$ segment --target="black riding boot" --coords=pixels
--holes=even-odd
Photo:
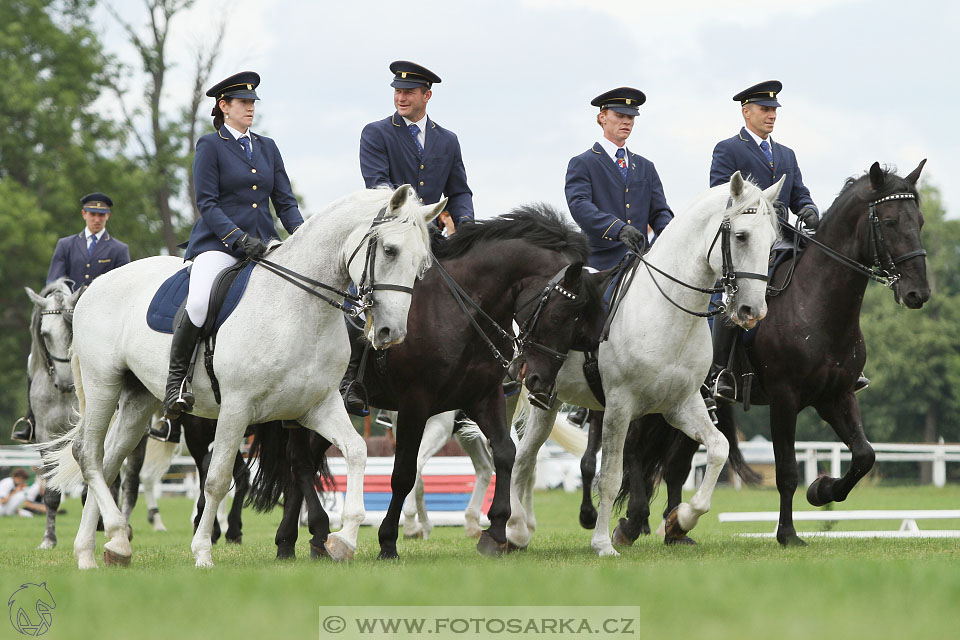
[[[567,421],[575,426],[582,427],[587,417],[588,411],[585,407],[576,407],[576,409],[568,413]]]
[[[25,416],[17,420],[13,426],[11,437],[14,441],[30,444],[34,442],[35,434],[35,419],[30,402],[30,391],[31,381],[28,376],[27,383],[27,398],[28,406]]]
[[[171,420],[167,418],[164,418],[150,426],[148,433],[150,437],[162,442],[166,442],[179,443],[181,438],[181,426],[179,420]]]
[[[163,408],[164,417],[172,420],[178,417],[182,412],[191,412],[194,402],[194,397],[187,374],[196,344],[200,329],[191,322],[185,308],[181,307],[174,319],[174,331],[171,344],[169,370],[166,388],[166,393]]]
[[[730,359],[730,355],[739,331],[738,327],[720,316],[714,319],[712,335],[713,341],[713,361],[707,383],[712,390],[713,396],[718,399],[722,399],[732,402],[736,402],[736,380],[733,372],[726,369]]]
[[[355,330],[347,319],[348,333],[350,337],[351,353],[349,364],[340,384],[339,389],[348,413],[362,417],[369,415],[366,397],[362,390],[362,384],[357,379],[365,347],[362,332]]]

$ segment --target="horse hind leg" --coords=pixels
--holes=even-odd
[[[712,423],[699,391],[694,391],[682,404],[679,409],[667,416],[668,421],[691,438],[704,444],[707,450],[707,463],[703,481],[688,503],[682,503],[666,517],[666,533],[668,537],[676,539],[684,536],[695,527],[700,517],[710,509],[712,496],[720,473],[729,453],[729,445],[725,437]]]
[[[427,462],[437,454],[449,440],[453,432],[455,412],[448,412],[430,418],[426,423],[417,458],[417,474],[413,489],[404,504],[404,538],[413,538],[429,539],[433,526],[429,519],[429,515],[426,507],[423,474],[423,470]],[[410,535],[408,535],[408,527],[407,504],[412,497],[416,513],[417,521],[410,529]]]
[[[849,393],[836,403],[823,404],[816,407],[819,414],[834,430],[851,451],[851,464],[846,474],[839,478],[824,476],[818,477],[808,488],[806,496],[809,503],[814,506],[819,507],[835,501],[842,503],[860,479],[868,473],[875,463],[876,455],[866,438],[863,430],[859,406],[853,393]]]
[[[596,526],[597,516],[597,511],[593,503],[593,486],[596,475],[597,454],[600,448],[602,431],[603,411],[592,411],[588,412],[588,438],[587,447],[581,459],[580,464],[582,484],[582,498],[579,515],[579,524],[585,529],[592,530]]]
[[[138,500],[140,484],[140,474],[144,461],[148,437],[144,435],[131,454],[127,457],[126,462],[123,466],[121,487],[122,497],[122,513],[127,521],[128,535],[132,541],[133,531],[130,522],[132,513]]]
[[[806,544],[797,534],[793,520],[793,499],[799,480],[795,448],[795,439],[797,410],[795,405],[785,402],[786,394],[771,391],[771,397],[780,399],[770,406],[770,423],[776,470],[776,483],[780,499],[780,508],[776,539],[783,546],[802,546]]]
[[[44,536],[38,548],[42,550],[51,549],[55,548],[57,544],[56,529],[56,517],[61,501],[61,493],[58,489],[48,488],[44,490],[43,500],[46,511],[46,524]]]
[[[459,443],[471,458],[475,470],[476,478],[475,485],[467,508],[464,515],[465,521],[465,528],[464,532],[466,537],[479,538],[482,533],[481,522],[480,524],[482,504],[494,472],[494,464],[491,452],[483,439],[473,437],[469,438],[461,438],[458,431],[456,435]]]
[[[530,406],[523,434],[516,452],[510,489],[511,510],[506,529],[507,542],[511,548],[522,549],[527,548],[532,538],[531,522],[528,522],[528,508],[532,513],[532,493],[531,488],[535,480],[536,462],[537,453],[550,435],[558,410],[556,406],[548,411]],[[497,487],[502,481],[498,474]]]
[[[242,544],[242,514],[243,504],[250,487],[249,471],[245,464],[242,454],[238,451],[236,455],[233,472],[235,491],[227,519],[227,529],[225,535],[225,542],[232,544]]]

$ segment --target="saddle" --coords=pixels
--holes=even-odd
[[[605,398],[597,355],[599,344],[607,338],[611,321],[618,308],[627,284],[639,262],[635,255],[627,254],[615,268],[597,273],[594,277],[600,277],[599,287],[604,293],[603,299],[604,313],[603,320],[592,334],[577,333],[569,350],[584,352],[583,374],[591,391],[601,404],[605,406]]]

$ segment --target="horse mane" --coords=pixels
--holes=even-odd
[[[491,219],[461,223],[454,234],[444,242],[434,242],[434,255],[441,259],[450,259],[458,257],[485,243],[500,240],[520,239],[541,248],[562,253],[577,261],[586,262],[589,257],[589,245],[585,236],[577,229],[565,221],[557,210],[545,203],[533,203],[516,207],[508,213]]]
[[[898,192],[908,191],[914,195],[918,206],[920,206],[920,195],[915,185],[896,174],[896,168],[884,165],[882,169],[885,188],[879,192],[873,191],[868,170],[859,175],[855,175],[847,178],[834,201],[822,216],[820,228],[829,225],[837,215],[831,215],[850,206],[852,202],[858,201],[865,203]]]
[[[40,311],[36,305],[32,305],[32,310],[30,323],[31,345],[31,361],[37,363],[43,363],[43,357],[40,350],[41,338],[40,329],[42,317]],[[57,295],[61,305],[64,298],[71,295],[72,291],[68,283],[73,281],[65,277],[61,277],[45,285],[38,295],[45,298],[52,293]]]

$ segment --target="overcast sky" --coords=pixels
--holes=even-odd
[[[442,77],[427,108],[429,117],[458,134],[478,217],[497,215],[524,201],[545,201],[566,210],[563,189],[566,162],[600,137],[591,98],[622,84],[639,88],[648,95],[627,147],[655,163],[671,207],[678,212],[707,186],[712,147],[720,140],[736,134],[743,122],[733,94],[757,82],[776,78],[784,83],[774,139],[795,150],[805,182],[822,211],[828,207],[848,176],[864,172],[873,161],[896,166],[903,176],[928,157],[924,178],[941,189],[950,215],[960,216],[960,137],[957,122],[960,2],[809,0],[799,3],[703,0],[667,2],[563,0],[423,1],[408,4],[370,0],[340,3],[300,0],[197,0],[195,7],[174,20],[167,55],[177,63],[167,82],[165,100],[171,114],[188,100],[192,78],[192,52],[199,41],[212,39],[216,20],[228,15],[227,39],[210,84],[240,70],[255,70],[262,76],[254,130],[276,139],[306,214],[363,185],[358,162],[359,135],[364,124],[393,114],[390,61],[405,58],[425,65]],[[115,21],[101,8],[97,19],[110,51],[136,64]],[[141,0],[114,0],[123,16],[140,25],[147,19]],[[102,108],[112,109],[105,95]]]

